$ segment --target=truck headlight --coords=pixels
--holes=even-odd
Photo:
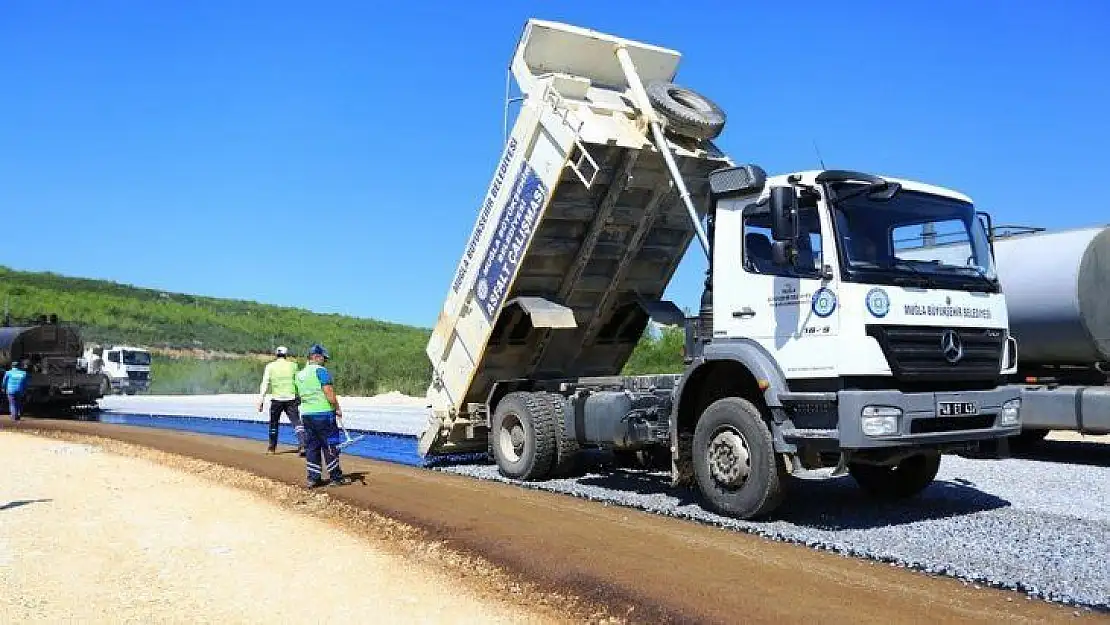
[[[902,410],[896,407],[878,406],[865,406],[861,413],[861,424],[864,435],[872,437],[893,435],[899,433],[899,422],[902,415]]]
[[[1013,399],[1003,403],[999,419],[999,425],[1004,426],[1011,426],[1020,424],[1020,409],[1021,399]]]

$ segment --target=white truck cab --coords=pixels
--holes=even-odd
[[[792,416],[780,433],[786,443],[835,435],[841,449],[870,449],[940,441],[957,432],[964,442],[979,429],[987,439],[1019,429],[1019,396],[1003,382],[1015,369],[1014,342],[1009,339],[1007,309],[995,271],[987,225],[968,197],[958,192],[918,182],[847,171],[810,171],[765,178],[759,167],[745,166],[711,174],[716,204],[709,232],[714,243],[711,271],[712,332],[702,351],[710,356],[739,351],[752,360],[767,359],[777,364],[778,394],[783,412]],[[930,256],[938,237],[959,250],[959,264],[953,264],[950,251]],[[741,181],[730,189],[727,181]]]
[[[88,372],[102,375],[102,393],[106,395],[110,393],[125,393],[129,395],[148,390],[151,382],[151,366],[152,360],[150,352],[143,348],[124,345],[105,347],[94,345],[87,348],[83,359]]]

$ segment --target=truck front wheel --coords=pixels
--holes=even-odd
[[[547,477],[552,468],[557,445],[553,406],[541,393],[515,392],[505,396],[497,406],[492,419],[489,435],[491,439],[494,458],[503,476],[522,480],[538,480]]]
[[[872,465],[860,463],[849,463],[848,468],[850,474],[860,487],[868,494],[874,497],[884,499],[904,499],[918,494],[934,481],[939,469],[941,458],[939,452],[910,456],[893,465],[887,466]]]
[[[785,496],[785,465],[774,451],[771,434],[758,408],[749,401],[734,396],[716,401],[705,410],[697,424],[693,443],[694,471],[699,490],[710,508],[719,513],[745,519],[760,517],[770,513],[781,503]]]

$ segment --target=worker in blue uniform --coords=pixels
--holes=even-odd
[[[308,362],[295,376],[296,389],[301,401],[300,410],[304,429],[308,488],[315,488],[326,484],[322,479],[322,470],[327,469],[331,484],[337,485],[348,484],[349,480],[343,473],[339,463],[339,450],[336,444],[340,439],[339,427],[342,423],[342,412],[335,393],[333,379],[330,373],[323,365],[328,359],[328,352],[320,344],[313,344],[308,353]]]
[[[28,376],[25,363],[17,361],[13,362],[11,370],[5,372],[0,383],[6,395],[10,413],[14,421],[20,420],[22,414],[23,400],[26,388]]]

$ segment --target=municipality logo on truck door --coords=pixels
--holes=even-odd
[[[875,287],[867,293],[865,300],[868,311],[876,318],[883,318],[890,312],[890,301],[889,297],[884,289]]]

